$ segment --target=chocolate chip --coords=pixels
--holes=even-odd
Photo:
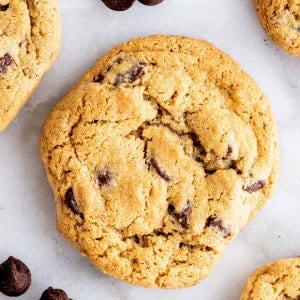
[[[105,77],[100,73],[101,74],[99,74],[94,78],[93,82],[102,83],[102,81],[103,81]]]
[[[100,173],[99,173],[97,177],[99,187],[100,186],[106,186],[110,184],[113,178],[113,177],[111,172],[107,170],[104,170]]]
[[[226,158],[229,158],[232,154],[233,152],[233,148],[230,146],[228,146],[228,149],[226,154]]]
[[[264,187],[265,185],[266,187],[266,180],[260,180],[255,183],[251,185],[246,187],[247,188],[243,189],[249,193],[253,193],[258,191]]]
[[[0,291],[5,295],[13,297],[22,295],[27,291],[31,284],[31,275],[30,271],[26,265],[21,261],[11,256],[7,260],[0,265]]]
[[[226,237],[230,236],[230,229],[228,228],[223,227],[222,222],[222,221],[219,217],[215,217],[211,216],[207,219],[205,226],[206,227],[213,227],[217,228],[218,232],[225,238],[228,238]]]
[[[178,213],[175,211],[175,207],[174,206],[170,204],[168,207],[168,213],[173,216],[176,220],[184,229],[188,229],[189,225],[189,221],[191,213],[191,205],[189,199],[186,203],[186,205],[182,212]]]
[[[4,11],[8,10],[9,6],[9,3],[5,5],[1,5],[0,3],[0,11]]]
[[[119,11],[124,11],[128,9],[132,6],[135,1],[136,0],[101,0],[106,6],[112,10]]]
[[[72,188],[69,188],[66,193],[65,196],[65,202],[66,204],[71,210],[74,214],[79,215],[80,218],[84,219],[84,217],[82,213],[80,211],[78,204],[75,199],[74,195],[73,190]]]
[[[145,64],[140,62],[141,63],[134,64],[127,72],[120,74],[117,75],[115,80],[113,84],[114,86],[118,86],[123,83],[133,83],[144,75],[144,70]]]
[[[63,290],[59,289],[55,289],[51,287],[48,288],[48,289],[44,291],[40,299],[41,300],[69,300],[69,298],[67,294]]]
[[[159,4],[164,1],[162,0],[137,0],[140,2],[145,5],[152,6]]]
[[[0,57],[0,74],[5,72],[11,64],[12,64],[13,60],[12,56],[10,54],[6,53],[3,57]]]
[[[161,167],[155,159],[153,156],[150,161],[151,164],[159,176],[164,179],[164,180],[168,182],[172,180],[172,179]]]

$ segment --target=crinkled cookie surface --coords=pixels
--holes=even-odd
[[[232,59],[205,41],[173,36],[153,36],[134,40],[116,47],[98,61],[56,106],[46,121],[41,139],[41,156],[46,168],[49,181],[54,193],[57,207],[57,225],[60,232],[68,239],[103,272],[134,284],[149,287],[176,288],[190,286],[204,279],[209,273],[228,245],[270,197],[276,183],[278,164],[277,136],[272,112],[267,99],[254,82]]]
[[[300,300],[300,257],[296,258],[288,259],[283,259],[266,265],[254,271],[254,272],[249,278],[246,285],[241,297],[241,300]]]
[[[273,40],[278,45],[290,54],[295,56],[300,57],[300,0],[254,0],[257,12],[263,27]]]
[[[56,2],[56,0],[0,0],[0,131],[4,130],[15,117],[37,86],[42,76],[49,68],[58,55],[60,45],[61,23]]]

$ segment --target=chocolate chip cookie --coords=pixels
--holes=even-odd
[[[58,55],[60,43],[60,20],[56,0],[44,0],[40,1],[32,0],[0,0],[0,104],[0,131],[4,130],[14,118],[40,82],[42,76],[49,68]]]
[[[266,265],[254,271],[254,272],[249,278],[246,285],[240,300],[300,300],[300,257],[292,259],[283,259]]]
[[[300,0],[253,0],[260,20],[262,25],[265,30],[270,36],[276,44],[292,55],[300,57]]]
[[[41,156],[47,171],[48,178],[54,193],[57,207],[57,225],[60,232],[68,239],[103,272],[134,284],[149,287],[176,288],[194,285],[207,276],[229,244],[270,197],[274,189],[277,176],[278,160],[277,135],[273,116],[268,100],[255,83],[231,58],[207,42],[184,37],[159,35],[130,41],[115,48],[100,59],[56,106],[46,121],[41,138]]]

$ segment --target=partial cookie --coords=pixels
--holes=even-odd
[[[300,57],[300,0],[254,0],[257,12],[263,27],[273,40],[278,45],[290,54],[295,56]]]
[[[207,276],[228,245],[269,198],[274,189],[278,167],[278,150],[276,129],[272,112],[268,100],[249,76],[228,56],[205,41],[173,36],[153,36],[134,40],[116,47],[98,61],[57,105],[46,121],[41,140],[41,155],[57,203],[57,224],[59,231],[98,267],[104,272],[131,283],[148,287],[178,288],[195,284]]]
[[[58,11],[56,0],[43,0],[39,1],[33,0],[0,0],[0,101],[0,131],[4,130],[14,118],[38,85],[42,76],[49,68],[58,55],[59,51],[61,34],[61,23]]]
[[[292,259],[283,259],[266,265],[254,271],[254,272],[249,278],[242,294],[241,300],[300,300],[300,257]]]

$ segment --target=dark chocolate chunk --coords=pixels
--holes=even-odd
[[[135,1],[136,0],[101,0],[106,6],[112,10],[119,11],[124,11],[128,9],[132,6]]]
[[[172,178],[163,170],[153,156],[150,161],[151,163],[151,164],[159,176],[164,179],[164,180],[168,182],[172,180]]]
[[[71,188],[69,188],[66,193],[65,196],[65,201],[66,205],[70,208],[73,213],[80,216],[80,218],[84,218],[83,214],[81,213],[77,202],[76,201],[74,196],[73,189]]]
[[[222,221],[219,217],[215,217],[211,216],[207,219],[205,227],[213,227],[217,228],[218,232],[225,238],[228,238],[226,237],[230,236],[230,229],[228,228],[223,227],[222,222]]]
[[[1,5],[0,3],[0,11],[4,11],[8,10],[9,6],[9,3],[5,5]]]
[[[189,225],[189,221],[191,213],[191,204],[189,200],[186,203],[186,205],[182,212],[178,213],[175,211],[175,207],[172,205],[171,204],[168,206],[168,210],[169,214],[173,216],[176,220],[184,229],[188,229]]]
[[[117,75],[115,80],[113,84],[114,86],[118,86],[123,83],[133,83],[144,75],[144,71],[145,63],[139,62],[141,63],[134,64],[127,72],[120,74]]]
[[[163,0],[137,0],[140,2],[145,5],[152,6],[159,4],[163,2]]]
[[[31,284],[31,275],[30,271],[26,265],[21,261],[11,256],[7,260],[0,265],[0,291],[5,295],[13,297],[19,296],[23,294],[27,291]]]
[[[7,53],[2,57],[0,57],[0,74],[5,72],[8,68],[13,62],[13,59],[11,55]]]
[[[55,289],[51,287],[48,288],[48,289],[44,291],[40,299],[41,300],[69,300],[69,298],[67,294],[63,290],[59,289]]]
[[[251,185],[246,187],[247,188],[243,189],[249,193],[253,193],[258,191],[264,187],[265,185],[266,187],[266,180],[260,180],[255,183]]]
[[[103,171],[99,173],[97,177],[98,185],[101,186],[106,186],[110,184],[113,178],[113,177],[111,172],[107,170],[103,170]]]

